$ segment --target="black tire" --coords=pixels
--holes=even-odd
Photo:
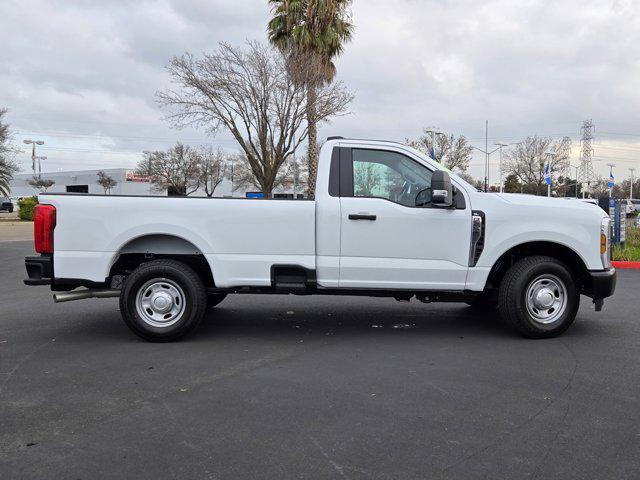
[[[499,307],[502,318],[524,336],[528,338],[547,338],[559,335],[568,329],[574,321],[579,307],[580,293],[569,268],[557,259],[545,256],[531,256],[517,261],[506,273],[501,283],[499,291]],[[535,292],[541,292],[543,301],[558,302],[565,298],[564,307],[558,306],[554,303],[551,307],[536,305]],[[548,315],[546,324],[544,318],[536,318],[536,314],[542,317]],[[529,300],[527,296],[528,290],[530,295]],[[536,290],[537,285],[540,289]]]
[[[208,310],[212,309],[222,302],[226,297],[228,295],[225,293],[210,293],[212,294],[207,294],[207,308]]]
[[[135,334],[148,341],[155,342],[165,342],[176,341],[194,330],[202,320],[207,306],[207,297],[205,288],[201,279],[189,266],[174,260],[161,259],[142,264],[126,278],[120,297],[120,310],[125,323]],[[160,307],[166,307],[168,301],[171,306],[171,311],[166,313],[155,311],[149,307],[156,308],[155,300],[161,300]],[[145,314],[144,302],[151,303],[146,309],[149,314]],[[142,315],[138,309],[139,302]],[[140,301],[137,295],[140,291]],[[157,293],[151,293],[155,289]]]

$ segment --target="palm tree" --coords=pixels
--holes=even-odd
[[[15,171],[15,167],[3,159],[0,158],[0,196],[9,196],[10,190],[10,185],[9,185]]]
[[[12,179],[14,174],[18,169],[17,165],[9,158],[15,151],[10,142],[11,138],[10,139],[9,125],[2,121],[4,116],[7,112],[7,109],[0,108],[0,196],[9,196],[10,190],[10,182]]]
[[[316,92],[318,86],[331,82],[335,75],[336,69],[332,60],[343,51],[343,45],[351,39],[353,28],[350,11],[351,0],[270,0],[273,16],[268,25],[268,33],[270,42],[283,52],[288,55],[292,62],[291,70],[296,80],[305,84],[307,91],[306,115],[308,126],[308,150],[309,172],[308,195],[311,199],[314,195],[318,156]]]

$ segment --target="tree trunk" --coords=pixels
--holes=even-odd
[[[308,89],[306,111],[308,127],[308,180],[307,195],[309,199],[313,199],[315,195],[316,178],[317,174],[318,158],[317,125],[316,102],[316,87],[312,84]]]

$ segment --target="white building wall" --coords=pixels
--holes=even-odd
[[[75,171],[43,173],[41,178],[51,179],[56,183],[46,191],[53,193],[66,193],[68,186],[76,186],[87,185],[89,194],[104,194],[104,189],[96,183],[98,179],[97,170],[85,170],[83,171]],[[103,169],[104,172],[118,182],[116,186],[112,189],[110,193],[116,195],[166,195],[166,191],[155,191],[149,182],[142,182],[126,181],[126,173],[131,170],[119,168],[120,169]],[[10,184],[12,197],[22,197],[35,195],[40,192],[26,183],[33,178],[33,174],[19,174],[14,176]]]
[[[84,170],[82,171],[54,172],[43,173],[42,178],[54,180],[55,184],[46,191],[52,193],[66,193],[68,186],[76,186],[87,185],[89,194],[104,194],[104,190],[98,183],[97,170]],[[130,169],[119,168],[115,169],[103,169],[104,172],[119,183],[110,191],[111,195],[149,195],[166,196],[168,192],[156,190],[149,182],[126,181],[127,172],[134,172]],[[28,181],[33,178],[33,174],[17,174],[10,183],[12,198],[17,198],[37,195],[40,191],[28,185]],[[230,179],[225,179],[215,190],[214,197],[245,197],[247,192],[258,192],[257,188],[243,188],[233,191]],[[294,193],[292,189],[276,188],[273,194]],[[205,189],[201,188],[189,196],[206,196]],[[301,195],[304,191],[304,187],[299,187],[295,193]]]

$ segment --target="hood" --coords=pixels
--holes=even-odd
[[[512,204],[517,205],[537,206],[555,208],[565,208],[585,210],[589,210],[598,209],[605,216],[607,215],[599,206],[592,203],[586,202],[570,197],[566,197],[559,198],[553,197],[537,196],[528,194],[506,193],[493,193],[495,194],[490,194]]]
[[[608,217],[607,213],[597,205],[572,198],[560,198],[537,196],[527,194],[505,193],[479,193],[472,194],[472,208],[478,210],[491,211],[495,214],[501,212],[508,215],[517,211],[516,215],[527,215],[529,219],[537,216],[548,217],[554,212],[558,213],[565,212],[564,217],[569,218],[579,217],[592,219],[596,222],[600,222],[603,217]]]

